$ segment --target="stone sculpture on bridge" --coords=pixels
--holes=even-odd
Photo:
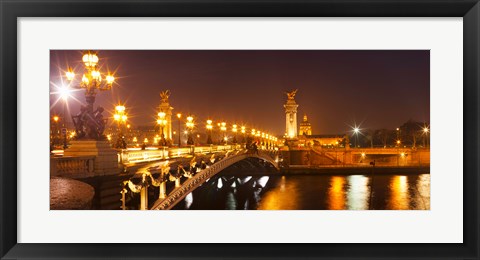
[[[102,114],[104,110],[104,108],[100,106],[94,111],[85,106],[81,106],[80,111],[77,115],[71,117],[74,124],[76,133],[76,140],[104,140],[106,139],[103,133],[104,132],[107,119],[104,119]]]

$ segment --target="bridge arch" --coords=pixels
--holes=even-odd
[[[154,204],[151,209],[154,210],[168,210],[172,208],[181,201],[190,193],[206,181],[225,169],[230,166],[245,159],[250,158],[258,158],[268,162],[274,166],[279,171],[279,166],[275,159],[272,158],[270,154],[265,152],[253,153],[245,151],[245,152],[230,156],[226,157],[194,175],[193,177],[188,179],[178,188],[174,190],[164,199],[158,199]]]

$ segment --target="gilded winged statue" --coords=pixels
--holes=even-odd
[[[298,90],[299,89],[296,89],[290,92],[285,92],[285,93],[287,96],[288,100],[294,100],[294,98]]]
[[[168,100],[170,95],[170,91],[168,90],[164,91],[163,90],[160,94],[161,100],[163,103],[168,103]]]

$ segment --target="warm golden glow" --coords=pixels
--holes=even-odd
[[[97,55],[95,54],[89,53],[85,53],[87,54],[84,54],[82,59],[85,65],[85,66],[90,67],[95,67],[98,62],[99,59]]]
[[[177,113],[176,115],[178,119],[180,119],[182,115],[181,113]]]
[[[106,80],[108,84],[113,84],[114,80],[115,80],[114,76],[110,75],[107,75],[106,78]]]
[[[119,112],[121,112],[125,111],[125,107],[121,105],[119,105],[115,107],[115,110]]]
[[[280,181],[280,186],[267,191],[260,202],[258,209],[261,210],[292,210],[299,209],[299,200],[298,191],[301,187],[299,182],[295,179],[290,179],[287,183],[285,175],[284,177],[283,175]]]
[[[54,116],[53,119],[55,122],[58,122],[59,118],[58,116]]]
[[[115,121],[119,121],[120,119],[120,115],[118,114],[114,114],[114,119]]]
[[[133,140],[133,142],[137,142],[137,137],[134,137]]]
[[[345,193],[344,189],[345,179],[343,176],[333,176],[330,183],[330,187],[328,191],[328,199],[329,209],[332,210],[341,210],[345,209]]]
[[[387,209],[398,210],[409,210],[409,200],[408,187],[407,176],[392,176],[390,183],[390,189],[391,193],[389,197],[389,201],[387,203]]]
[[[82,81],[84,84],[88,84],[89,83],[89,79],[84,75],[82,77]]]
[[[399,140],[398,139],[396,143],[399,144],[402,142]]]
[[[424,127],[426,128],[423,128],[423,132],[426,133],[430,132],[429,131],[428,127]]]
[[[73,80],[75,75],[74,72],[70,69],[66,72],[66,76],[69,81],[72,81]]]
[[[165,112],[159,112],[158,115],[160,118],[161,119],[165,118],[166,114]]]
[[[212,130],[213,128],[212,124],[212,120],[207,120],[207,124],[206,127],[208,130]]]
[[[187,122],[186,124],[187,128],[192,129],[194,127],[193,118],[192,116],[188,116],[187,118]]]
[[[148,143],[148,138],[145,138],[144,141],[144,143]]]

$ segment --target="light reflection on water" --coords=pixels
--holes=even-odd
[[[175,209],[249,209],[272,210],[365,210],[372,209],[381,210],[385,209],[392,210],[430,210],[430,174],[398,175],[376,175],[373,179],[373,189],[371,193],[372,181],[371,176],[359,175],[310,175],[227,177],[214,177],[207,183],[196,189],[193,194],[193,204],[190,199],[187,204],[192,207],[186,207],[185,203],[176,206]]]

